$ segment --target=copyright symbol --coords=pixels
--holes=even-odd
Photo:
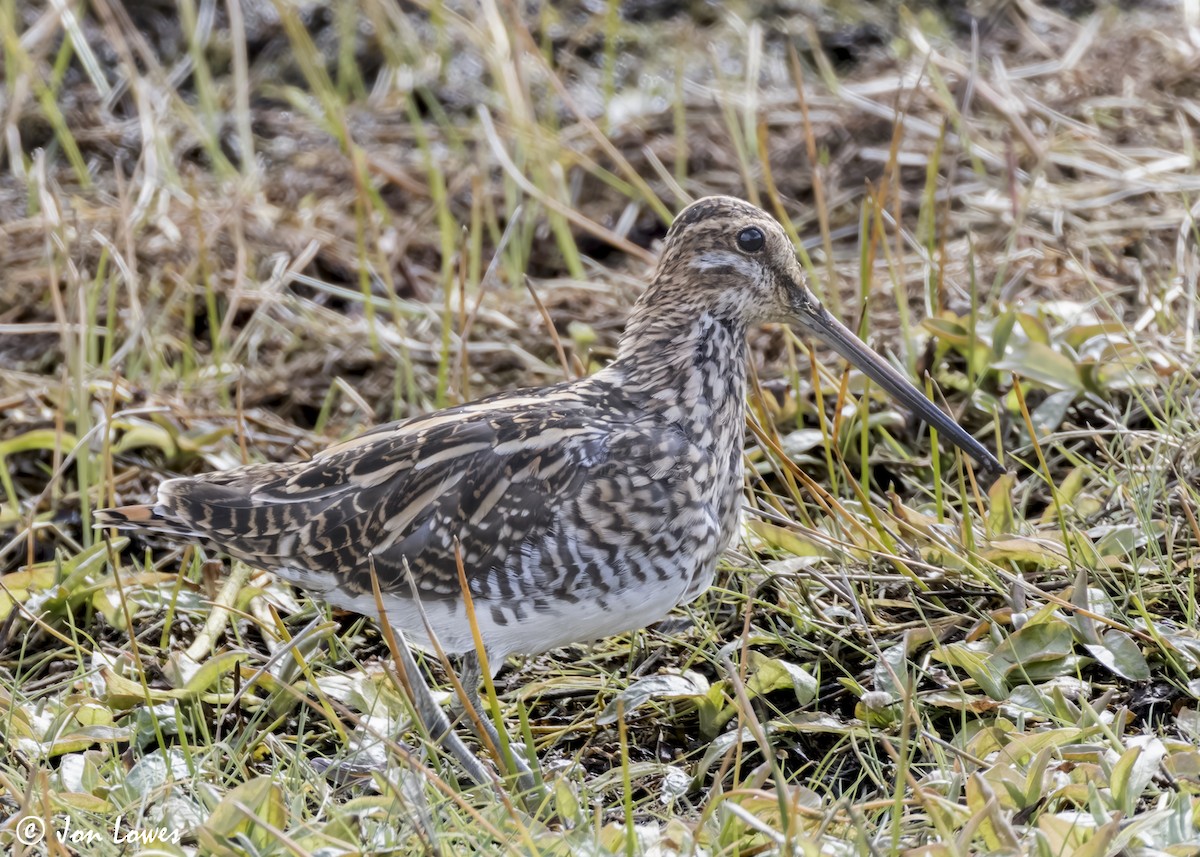
[[[18,821],[15,827],[15,836],[20,843],[26,846],[31,846],[41,842],[45,835],[45,821],[39,816],[26,816]]]

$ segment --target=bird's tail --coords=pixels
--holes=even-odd
[[[113,528],[124,531],[147,532],[186,538],[203,538],[205,534],[190,526],[184,521],[170,515],[161,504],[141,504],[96,510],[93,514],[93,526],[98,529]]]
[[[304,464],[297,463],[285,465],[251,465],[231,470],[166,480],[159,485],[156,502],[99,510],[95,514],[96,527],[159,534],[200,543],[249,562],[268,564],[289,544],[296,540],[291,536],[309,517],[309,506],[302,502],[288,502],[272,491],[272,487],[286,485],[286,479]]]

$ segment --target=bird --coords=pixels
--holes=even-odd
[[[766,323],[788,323],[829,346],[990,472],[1004,469],[992,453],[828,312],[810,288],[789,236],[773,217],[756,206],[729,196],[700,198],[677,214],[666,235],[655,271],[628,318],[614,361],[589,376],[547,386],[509,391],[378,427],[302,461],[259,463],[161,482],[154,502],[97,511],[97,526],[160,534],[200,544],[277,575],[338,609],[377,615],[371,577],[377,578],[386,618],[416,648],[459,655],[476,681],[480,666],[466,606],[471,601],[489,669],[494,674],[511,655],[530,655],[646,627],[702,594],[713,581],[718,559],[737,537],[742,509],[749,330]],[[459,556],[470,599],[459,584]]]

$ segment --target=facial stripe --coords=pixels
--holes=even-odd
[[[734,251],[720,250],[712,250],[696,255],[690,264],[692,268],[699,271],[722,270],[732,270],[748,278],[758,278],[761,269],[758,263]]]

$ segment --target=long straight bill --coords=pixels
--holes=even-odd
[[[926,397],[902,375],[823,308],[818,305],[813,314],[803,316],[799,320],[802,326],[829,346],[938,431],[942,437],[950,441],[990,471],[1003,472],[1003,466],[992,453]]]

